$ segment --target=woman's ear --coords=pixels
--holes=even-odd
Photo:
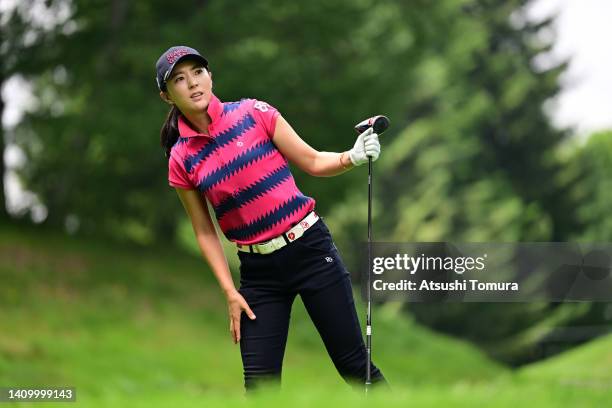
[[[172,100],[171,101],[165,91],[160,91],[160,93],[159,94],[161,99],[165,102],[171,105],[173,105],[174,104]]]

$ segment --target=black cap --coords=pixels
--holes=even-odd
[[[182,60],[188,57],[194,58],[201,61],[207,69],[208,67],[208,62],[196,49],[185,46],[173,46],[163,53],[159,58],[156,64],[156,72],[157,70],[156,81],[159,89],[162,91],[166,91],[166,82],[175,65]]]

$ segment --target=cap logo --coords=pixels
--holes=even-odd
[[[173,64],[177,59],[185,55],[190,53],[190,51],[185,48],[180,48],[178,49],[173,51],[169,53],[166,57],[167,60],[169,64]]]

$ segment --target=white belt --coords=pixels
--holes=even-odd
[[[302,236],[304,232],[317,222],[320,218],[314,211],[312,211],[297,224],[286,232],[268,241],[261,243],[248,245],[242,244],[236,244],[237,248],[239,251],[263,254],[267,254],[275,251],[296,240]]]

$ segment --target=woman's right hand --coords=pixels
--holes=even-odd
[[[237,290],[234,290],[227,295],[228,311],[230,322],[230,333],[235,344],[237,344],[240,340],[240,324],[241,314],[243,310],[252,321],[257,317],[252,311],[244,298]]]
[[[359,166],[368,162],[368,157],[371,157],[372,161],[373,162],[377,160],[380,154],[380,144],[378,138],[378,134],[374,132],[372,127],[369,127],[366,131],[362,132],[358,137],[353,148],[349,152],[349,157],[354,166]]]

